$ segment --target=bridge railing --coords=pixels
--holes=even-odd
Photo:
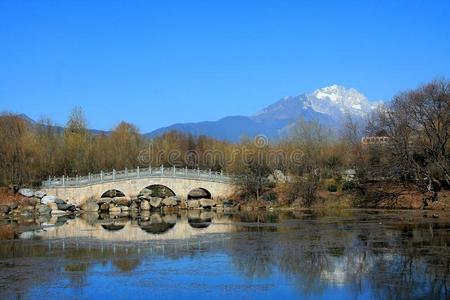
[[[70,177],[66,176],[58,177],[51,177],[47,180],[42,182],[42,187],[73,187],[84,186],[104,182],[111,182],[119,180],[124,180],[141,178],[162,177],[168,178],[172,177],[176,178],[195,179],[200,179],[208,181],[221,182],[230,182],[232,178],[229,174],[226,174],[221,171],[219,173],[218,171],[182,168],[170,167],[165,167],[161,166],[156,168],[152,167],[141,168],[120,170],[120,171],[113,170],[108,172],[101,171],[100,173],[94,174],[89,173],[87,176],[80,176]]]

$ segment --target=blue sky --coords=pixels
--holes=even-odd
[[[35,119],[46,116],[63,125],[71,109],[77,105],[84,108],[90,128],[110,129],[121,120],[133,121],[144,133],[177,122],[213,120],[229,115],[249,115],[287,95],[295,95],[335,83],[357,89],[373,100],[388,100],[397,92],[428,81],[437,76],[450,77],[450,1],[277,1],[251,0],[231,1],[32,1],[0,0],[0,110],[24,113]]]

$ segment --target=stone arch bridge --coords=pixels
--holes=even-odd
[[[140,191],[147,187],[155,185],[160,185],[169,188],[174,194],[182,199],[187,199],[189,193],[195,189],[202,189],[208,192],[212,199],[229,197],[233,192],[234,188],[231,177],[221,172],[205,171],[197,169],[177,168],[153,168],[149,167],[144,169],[140,168],[129,170],[106,172],[80,177],[70,177],[50,178],[42,183],[42,190],[48,194],[53,195],[66,200],[76,205],[80,205],[90,198],[99,199],[104,193],[110,190],[118,190],[128,197],[134,197],[138,195]]]

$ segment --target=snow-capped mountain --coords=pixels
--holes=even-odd
[[[341,116],[349,115],[357,117],[364,117],[375,108],[377,104],[369,102],[365,96],[352,87],[348,89],[342,86],[336,85],[331,86],[318,89],[311,93],[301,95],[294,97],[285,97],[273,104],[267,107],[255,115],[254,118],[265,119],[290,119],[317,113],[329,116],[335,119],[343,117]]]
[[[314,120],[332,128],[338,129],[349,115],[354,121],[361,121],[373,110],[381,103],[368,100],[364,95],[353,88],[348,88],[338,85],[332,85],[330,86],[318,89],[310,93],[305,93],[294,97],[290,96],[281,99],[273,104],[268,106],[252,116],[238,116],[226,117],[217,121],[207,122],[177,124],[167,127],[158,129],[148,134],[150,136],[156,136],[172,130],[182,131],[191,133],[195,135],[208,135],[220,139],[224,139],[232,141],[237,141],[243,136],[251,137],[257,134],[264,134],[272,138],[277,138],[287,133],[292,126],[296,122],[301,118],[307,121]]]

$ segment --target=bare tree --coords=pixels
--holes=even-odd
[[[399,177],[415,182],[423,191],[431,191],[435,192],[444,187],[450,189],[450,81],[439,79],[413,90],[402,93],[395,97],[391,103],[379,111],[370,127],[371,132],[382,130],[389,138],[389,148]]]

